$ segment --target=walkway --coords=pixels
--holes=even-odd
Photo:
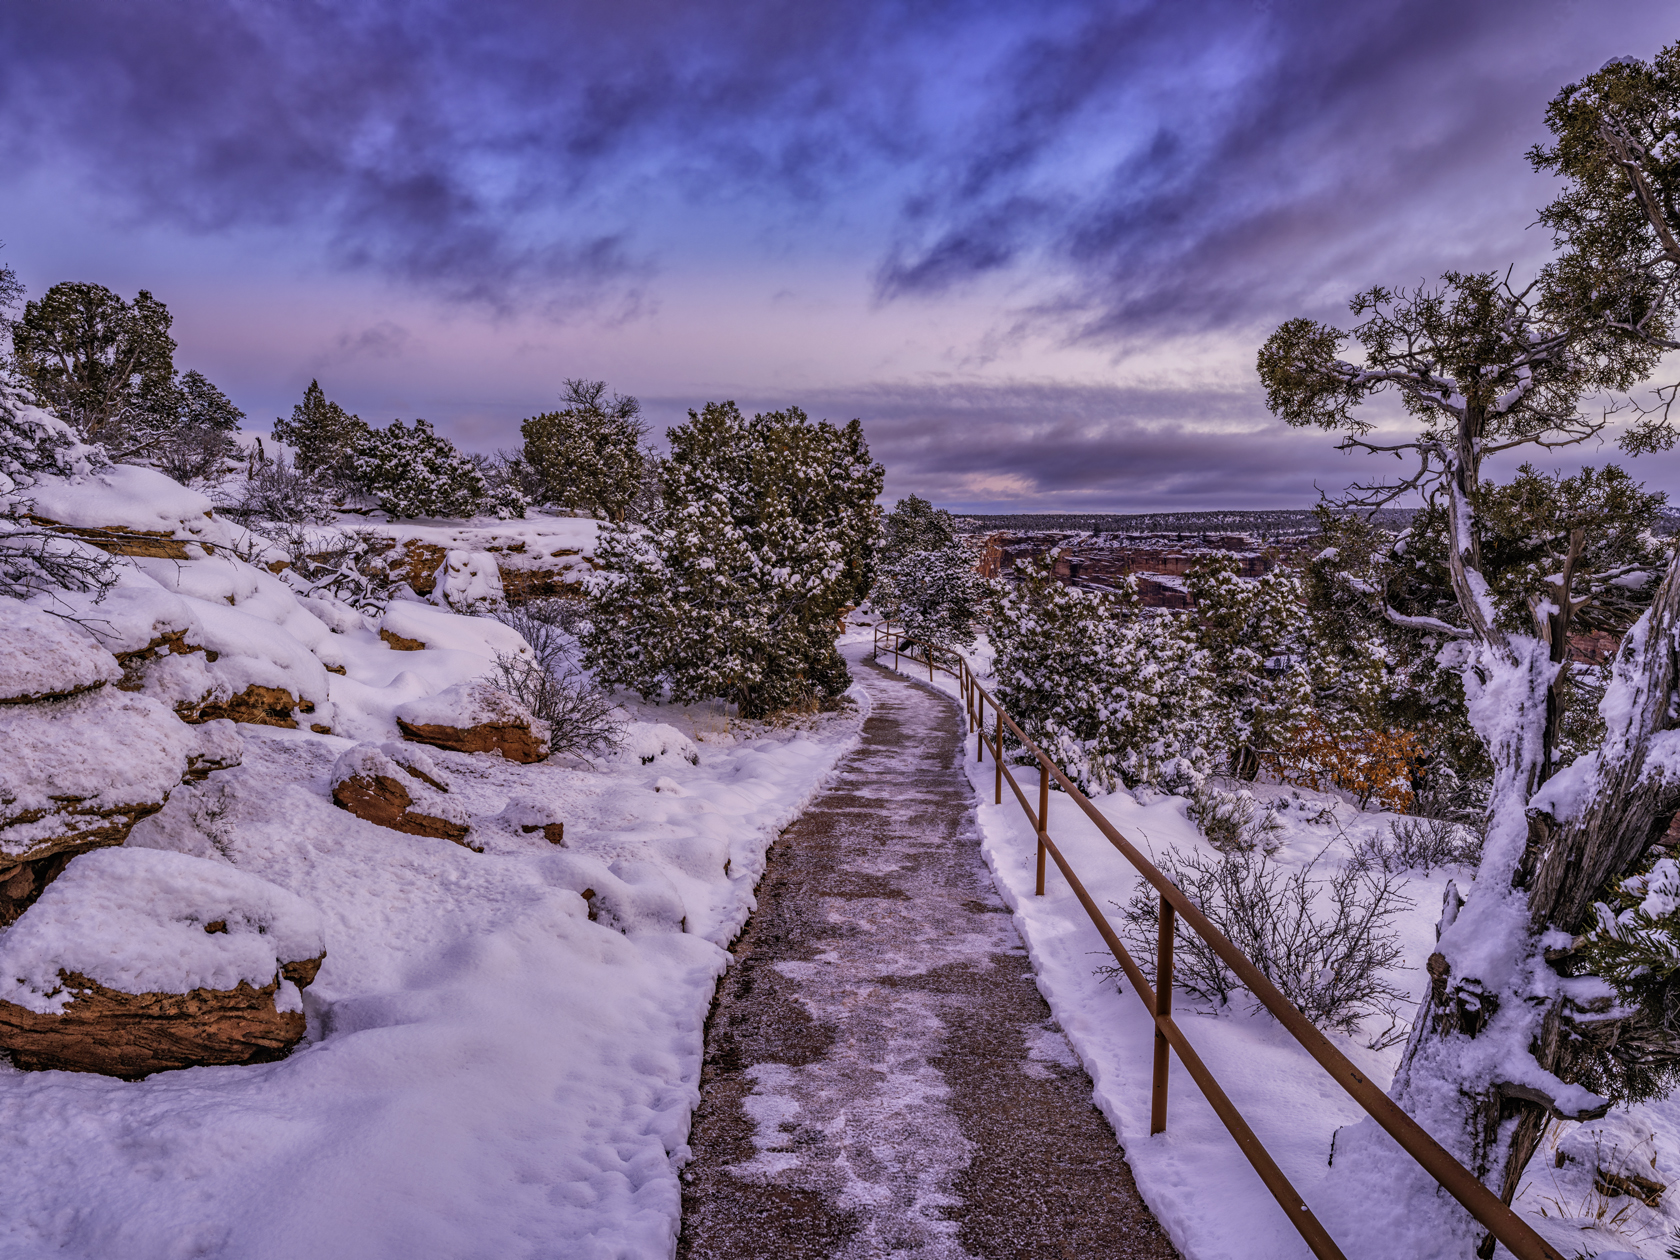
[[[711,1017],[684,1199],[683,1260],[860,1260],[881,1257],[958,1260],[1170,1258],[1176,1255],[1137,1194],[1114,1134],[1091,1103],[1092,1088],[1036,988],[1025,950],[980,855],[972,792],[956,760],[964,754],[960,714],[951,699],[853,657],[853,672],[874,702],[861,747],[841,762],[834,783],[773,846],[755,913],[738,942]]]

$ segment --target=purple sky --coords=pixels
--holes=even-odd
[[[519,420],[551,405],[563,377],[588,376],[640,397],[659,429],[710,398],[863,421],[894,498],[914,490],[952,508],[1004,511],[1298,507],[1372,469],[1270,419],[1253,374],[1254,352],[1272,326],[1297,313],[1337,319],[1348,294],[1371,283],[1412,284],[1450,268],[1533,267],[1548,243],[1530,224],[1551,190],[1523,161],[1556,88],[1619,55],[1648,56],[1677,36],[1671,3],[1522,0],[1363,0],[1359,3],[805,3],[505,0],[247,0],[230,4],[66,0],[0,6],[0,241],[32,296],[65,278],[154,291],[175,312],[180,364],[205,370],[264,429],[318,375],[328,394],[374,423],[423,415],[471,449],[516,446]],[[1641,460],[1635,471],[1680,500],[1680,455]]]

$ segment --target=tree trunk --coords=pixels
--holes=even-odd
[[[1649,612],[1631,629],[1617,655],[1603,707],[1608,727],[1602,752],[1571,764],[1535,796],[1542,763],[1556,645],[1525,638],[1510,639],[1513,662],[1484,647],[1478,668],[1465,674],[1472,717],[1497,765],[1487,842],[1473,895],[1457,918],[1443,924],[1438,951],[1429,958],[1431,981],[1393,1087],[1395,1099],[1436,1128],[1450,1127],[1455,1116],[1462,1130],[1435,1134],[1509,1203],[1552,1118],[1592,1118],[1609,1104],[1571,1083],[1587,1043],[1602,1045],[1614,1021],[1592,1020],[1563,993],[1556,965],[1568,965],[1568,939],[1588,925],[1592,906],[1607,881],[1631,868],[1666,827],[1680,804],[1680,781],[1645,772],[1653,735],[1680,725],[1670,712],[1676,685],[1676,646],[1680,623],[1680,560],[1677,554]],[[1478,1254],[1492,1255],[1491,1237]]]

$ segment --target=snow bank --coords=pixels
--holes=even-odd
[[[281,963],[319,957],[325,949],[320,914],[298,896],[262,879],[221,864],[181,854],[145,849],[104,849],[77,856],[14,925],[0,937],[0,997],[39,1013],[60,1013],[75,995],[64,988],[60,973],[78,973],[106,987],[129,993],[186,993],[199,988],[229,990],[243,981],[260,988],[275,981]]]
[[[669,724],[634,721],[627,724],[614,755],[619,763],[627,766],[648,765],[673,760],[679,760],[698,765],[700,752],[692,741]]]
[[[172,537],[216,545],[229,541],[234,531],[212,516],[212,503],[205,495],[182,486],[159,471],[134,465],[118,464],[93,472],[80,479],[44,478],[29,493],[35,514],[63,526],[90,529],[116,529],[168,535]]]
[[[10,598],[0,598],[0,703],[17,703],[88,690],[121,678],[121,670],[111,653],[102,648],[89,634],[67,621]]]
[[[492,619],[461,615],[425,604],[404,601],[392,603],[380,621],[381,630],[404,639],[420,642],[426,647],[474,654],[492,663],[498,654],[531,657],[531,648],[516,631]]]
[[[465,613],[503,605],[507,602],[495,555],[482,551],[449,550],[435,575],[435,585],[430,598],[433,603],[451,610]]]

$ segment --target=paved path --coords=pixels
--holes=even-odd
[[[684,1200],[683,1260],[850,1260],[881,1257],[951,1260],[1169,1258],[1176,1255],[1138,1196],[1114,1134],[1091,1103],[1092,1087],[1038,992],[1024,948],[980,855],[973,796],[962,770],[961,713],[948,697],[854,659],[853,671],[874,702],[861,747],[842,761],[833,784],[777,842],[711,1017]]]

